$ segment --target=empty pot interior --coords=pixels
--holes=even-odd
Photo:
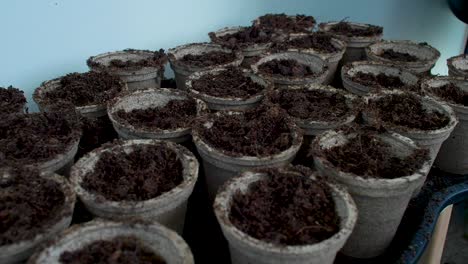
[[[151,108],[164,107],[169,101],[174,100],[183,100],[188,98],[184,95],[180,95],[173,93],[174,94],[169,93],[155,92],[142,92],[140,93],[134,93],[124,97],[120,98],[118,102],[113,106],[112,111],[114,113],[120,110],[127,112],[129,112],[135,109],[146,109]]]
[[[426,46],[421,44],[402,42],[404,43],[386,42],[381,42],[383,43],[378,43],[370,46],[371,52],[379,57],[385,50],[392,50],[396,52],[403,53],[407,53],[418,58],[419,60],[423,60],[425,61],[429,60],[433,60],[436,56],[433,51],[433,50]]]

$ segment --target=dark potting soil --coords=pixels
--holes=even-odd
[[[119,78],[104,72],[95,72],[92,71],[84,73],[70,73],[60,79],[60,85],[55,89],[44,94],[45,99],[50,102],[54,102],[62,100],[71,102],[74,106],[83,106],[97,104],[102,104],[116,96],[122,89],[124,84],[120,80]]]
[[[136,237],[132,236],[118,236],[108,240],[98,240],[84,246],[80,249],[73,251],[66,251],[61,254],[59,258],[60,263],[65,264],[92,264],[96,263],[107,264],[163,264],[167,262],[157,255],[140,240]]]
[[[189,127],[197,114],[197,105],[195,99],[185,99],[181,100],[170,100],[165,106],[145,109],[135,109],[129,112],[125,112],[124,110],[119,110],[116,114],[117,117],[124,122],[138,128],[159,129],[167,130],[180,128]]]
[[[5,114],[16,113],[21,112],[22,108],[25,104],[26,103],[26,99],[24,95],[24,92],[18,89],[11,86],[7,87],[9,88],[0,87],[0,114]]]
[[[420,92],[420,87],[417,85],[410,85],[406,84],[402,81],[400,77],[396,76],[387,75],[383,73],[376,74],[362,72],[358,72],[353,76],[351,78],[353,81],[376,90],[378,91],[382,89],[386,89],[393,90],[395,89],[416,92]]]
[[[274,59],[267,62],[261,64],[258,68],[261,72],[268,74],[285,76],[292,77],[311,77],[317,74],[308,66],[300,63],[295,60],[289,59],[285,59],[277,60],[279,59]]]
[[[370,26],[363,28],[357,28],[353,27],[348,23],[343,21],[336,24],[330,28],[330,32],[331,32],[349,37],[369,37],[378,35],[382,34],[383,30],[383,28],[379,26],[370,25]]]
[[[415,62],[419,60],[418,57],[415,56],[408,53],[400,52],[396,51],[392,49],[387,49],[383,51],[379,56],[383,58],[395,61],[408,62]]]
[[[424,130],[433,130],[442,128],[449,124],[450,120],[449,117],[438,111],[427,111],[418,97],[409,93],[402,94],[394,94],[388,95],[381,99],[376,100],[369,103],[370,110],[376,112],[378,118],[383,122],[408,128]]]
[[[236,54],[232,52],[226,53],[228,52],[216,51],[212,51],[210,52],[205,53],[198,55],[188,54],[182,57],[181,61],[192,66],[197,67],[206,67],[224,64],[234,61],[236,58]]]
[[[153,56],[143,59],[136,61],[127,60],[125,61],[118,59],[114,59],[110,61],[108,66],[105,66],[100,63],[93,61],[93,56],[87,60],[87,65],[91,67],[97,68],[116,69],[137,68],[152,67],[159,68],[163,68],[167,61],[167,57],[164,50],[160,49],[159,51],[141,50],[130,49],[122,50],[128,53],[148,52],[153,54]]]
[[[80,134],[80,128],[77,119],[68,118],[64,115],[57,113],[33,113],[29,114],[8,115],[0,119],[0,167],[10,164],[17,164],[24,165],[44,161],[66,150],[74,140],[77,140]]]
[[[210,32],[209,35],[212,42],[220,44],[227,47],[236,49],[241,48],[247,46],[251,44],[261,44],[269,42],[272,40],[272,31],[256,26],[251,26],[243,29],[235,33],[221,36],[216,36],[215,32]]]
[[[285,42],[285,46],[292,48],[303,49],[313,49],[325,53],[333,53],[339,50],[333,45],[332,40],[332,35],[324,32],[314,32],[313,34],[309,34],[302,37],[294,38],[289,40]]]
[[[268,97],[272,103],[277,104],[288,112],[288,114],[299,119],[319,121],[336,121],[345,118],[351,110],[346,103],[346,98],[343,94],[319,90],[313,90],[309,91],[304,89],[297,90],[287,89],[282,89],[271,93]]]
[[[295,18],[287,15],[283,13],[284,14],[267,14],[259,17],[259,27],[266,28],[274,30],[281,30],[288,33],[293,33],[310,32],[314,26],[316,22],[315,18],[311,16],[300,15],[296,15]]]
[[[204,118],[200,118],[195,125],[195,128],[203,139],[206,142],[213,147],[224,151],[234,156],[267,156],[277,154],[289,148],[295,143],[293,139],[291,129],[292,121],[284,110],[275,106],[265,104],[258,107],[239,114],[228,115],[227,113],[211,114]],[[205,125],[208,121],[212,122],[212,126],[208,129]]]
[[[0,180],[0,246],[2,246],[33,238],[42,231],[45,231],[57,221],[60,216],[58,213],[65,201],[65,197],[59,186],[56,182],[40,177],[38,171],[16,167],[9,170],[7,177],[3,176]]]
[[[329,238],[339,231],[339,217],[336,212],[335,206],[330,189],[323,178],[314,180],[308,177],[310,173],[304,174],[300,172],[289,173],[272,169],[267,171],[267,177],[251,184],[246,193],[236,192],[232,199],[229,218],[234,226],[253,237],[271,243],[283,245],[304,245],[317,243]]]
[[[247,98],[256,95],[266,88],[255,82],[249,77],[246,76],[240,68],[232,67],[227,67],[226,69],[215,74],[207,74],[198,79],[193,81],[192,85],[193,89],[207,95],[226,98],[226,97],[243,98]]]
[[[468,92],[463,91],[462,89],[457,87],[454,83],[448,83],[440,87],[434,88],[433,88],[429,91],[433,94],[451,103],[467,106],[468,106]]]
[[[110,120],[107,115],[102,117],[94,118],[89,118],[80,116],[82,135],[79,144],[77,155],[75,156],[75,160],[77,160],[89,152],[105,143],[110,142],[119,137],[113,126]]]
[[[333,147],[329,149],[323,150],[323,154],[318,153],[315,155],[322,155],[332,164],[337,167],[342,171],[346,172],[353,173],[364,178],[375,178],[392,179],[411,175],[421,168],[424,163],[429,159],[428,150],[424,149],[417,149],[411,154],[404,158],[399,157],[392,153],[390,145],[378,138],[378,131],[374,131],[369,129],[353,129],[349,132],[357,135],[348,139],[348,142],[342,145]]]
[[[95,165],[94,170],[84,176],[82,184],[83,188],[100,194],[109,200],[116,201],[142,201],[154,198],[174,188],[183,181],[183,167],[181,162],[178,158],[176,152],[163,145],[151,146],[135,146],[133,151],[128,154],[124,152],[122,147],[118,147],[121,141],[115,141],[112,143],[108,143],[106,147],[113,147],[113,152],[103,152]]]

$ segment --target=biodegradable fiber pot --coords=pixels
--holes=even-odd
[[[38,247],[64,230],[70,225],[75,204],[76,197],[72,188],[68,182],[64,177],[48,172],[40,174],[41,176],[57,183],[58,183],[64,195],[64,203],[60,210],[56,213],[61,216],[53,225],[44,228],[31,239],[19,241],[15,243],[2,246],[0,246],[0,263],[5,264],[22,263],[32,255]]]
[[[380,41],[371,45],[366,48],[366,55],[368,60],[386,63],[392,63],[420,75],[428,75],[440,56],[440,52],[436,49],[426,43],[416,43],[411,41],[401,40],[396,41]],[[388,59],[390,58],[381,57],[383,53],[389,50],[404,54],[408,54],[415,57],[415,61],[402,61],[397,58]]]
[[[197,129],[193,129],[193,140],[200,155],[203,161],[203,165],[205,172],[206,181],[208,193],[211,199],[214,199],[218,188],[228,180],[240,172],[258,168],[275,167],[281,167],[292,162],[302,143],[302,135],[298,127],[294,123],[290,123],[290,127],[292,138],[292,145],[287,149],[275,155],[261,156],[236,156],[226,152],[221,149],[217,149],[213,147],[202,137]],[[236,115],[242,113],[227,111],[216,113],[216,116],[227,115]],[[207,120],[201,125],[206,129],[210,129],[213,124],[213,120]]]
[[[244,172],[240,177],[236,177],[230,180],[219,192],[216,197],[214,204],[214,208],[216,216],[229,245],[232,262],[234,264],[253,263],[264,264],[289,263],[294,264],[317,263],[324,264],[333,262],[337,253],[342,247],[351,233],[356,222],[358,213],[353,200],[349,194],[343,189],[334,185],[330,184],[332,195],[336,208],[336,212],[340,218],[340,228],[338,232],[331,237],[316,244],[292,246],[277,245],[254,238],[243,232],[233,225],[229,218],[233,196],[236,192],[247,193],[251,184],[265,177],[264,173]],[[311,178],[316,177],[311,174]]]
[[[449,58],[447,61],[448,70],[448,74],[451,76],[468,77],[468,58],[466,54],[462,54],[454,57]]]
[[[342,132],[328,131],[317,137],[313,143],[315,166],[319,173],[330,178],[347,187],[357,206],[359,215],[355,228],[341,252],[346,255],[358,258],[369,258],[377,256],[384,252],[394,237],[403,215],[414,191],[424,182],[425,175],[429,172],[431,166],[429,162],[425,162],[419,170],[412,175],[391,179],[363,178],[362,176],[344,172],[327,160],[322,154],[324,150],[345,144],[351,135],[346,135]],[[399,156],[408,155],[418,147],[409,139],[395,133],[378,135],[382,140],[391,146],[392,155]]]
[[[382,38],[382,34],[378,34],[370,36],[351,36],[351,37],[330,32],[333,27],[340,22],[328,22],[319,24],[319,31],[329,32],[346,42],[346,51],[342,58],[342,64],[355,61],[359,61],[365,58],[365,48],[373,43],[377,42]],[[374,26],[369,24],[349,22],[345,22],[352,28],[361,29],[365,29]]]
[[[353,80],[352,78],[358,73],[364,73],[371,74],[375,75],[382,74],[393,77],[397,77],[403,82],[405,86],[418,86],[419,77],[410,72],[397,67],[396,65],[385,64],[378,62],[362,61],[347,64],[341,68],[341,80],[342,78],[344,88],[352,93],[360,96],[364,96],[370,93],[374,93],[378,92],[375,87],[364,85]]]
[[[331,53],[318,50],[312,48],[308,49],[304,49],[290,48],[287,50],[292,51],[298,51],[296,52],[315,54],[322,58],[327,64],[328,68],[328,74],[323,83],[326,84],[330,84],[333,80],[339,64],[346,50],[347,45],[346,42],[339,39],[334,36],[331,40],[332,45],[336,48],[336,51]],[[291,39],[300,38],[309,34],[298,33],[296,34],[291,34],[289,38]]]
[[[157,66],[132,67],[124,68],[114,68],[110,66],[111,61],[118,60],[125,62],[129,61],[132,62],[136,62],[149,59],[154,56],[154,52],[141,50],[125,50],[123,51],[109,52],[90,57],[87,62],[89,68],[94,71],[107,71],[120,77],[127,85],[129,90],[133,90],[149,88],[159,88],[161,85],[161,81],[164,74],[164,64]]]
[[[117,116],[117,112],[121,110],[128,112],[135,110],[141,110],[159,107],[164,107],[170,100],[180,100],[191,99],[191,97],[185,92],[172,89],[162,88],[154,89],[150,88],[148,89],[135,91],[131,93],[123,94],[110,101],[108,107],[108,114],[111,121],[120,138],[125,139],[153,139],[166,140],[178,143],[186,142],[191,139],[191,125],[189,124],[185,127],[167,130],[154,128],[136,127],[123,120]],[[195,99],[197,104],[197,115],[206,111],[206,104],[199,100]]]
[[[114,220],[130,220],[135,219],[149,221],[156,221],[180,233],[182,232],[184,224],[187,201],[192,192],[198,176],[198,169],[199,165],[194,155],[185,148],[181,146],[171,142],[152,140],[129,140],[119,145],[98,148],[92,151],[78,161],[72,168],[70,177],[73,186],[77,194],[88,210],[94,215],[102,218]],[[86,189],[82,187],[82,183],[86,174],[92,171],[103,152],[110,152],[122,150],[130,155],[136,146],[144,146],[142,145],[159,146],[165,146],[173,150],[177,155],[183,166],[183,182],[171,190],[160,195],[154,198],[142,201],[112,201],[106,198],[102,195]]]
[[[56,264],[61,263],[60,256],[65,252],[80,250],[83,247],[94,242],[105,240],[110,241],[115,238],[121,236],[129,236],[137,238],[143,245],[149,249],[156,255],[160,257],[168,264],[194,264],[193,256],[189,247],[183,239],[176,233],[165,227],[156,223],[149,224],[137,223],[126,223],[103,221],[96,220],[91,222],[73,227],[69,229],[50,243],[42,250],[33,255],[28,262],[30,264]]]
[[[260,78],[254,74],[249,70],[242,70],[245,76],[249,78],[254,82],[264,87],[264,90],[259,93],[249,97],[245,98],[229,96],[215,96],[204,93],[193,88],[193,83],[204,76],[209,75],[216,75],[226,70],[226,68],[218,68],[214,69],[205,71],[197,72],[189,76],[186,86],[189,91],[194,97],[199,98],[206,103],[209,109],[214,110],[243,110],[250,109],[257,106],[261,102],[264,97],[264,93],[273,86],[270,81]]]
[[[425,80],[422,84],[423,90],[440,100],[446,100],[449,105],[454,111],[459,121],[450,136],[443,143],[439,151],[435,161],[435,165],[447,172],[458,174],[468,174],[468,107],[462,104],[458,104],[435,95],[434,90],[438,89],[447,84],[452,83],[459,89],[464,92],[468,92],[468,80],[461,77],[436,77],[434,78]]]
[[[428,148],[430,152],[431,162],[431,166],[434,161],[442,144],[450,135],[458,122],[454,111],[447,105],[428,96],[421,96],[415,95],[422,103],[425,110],[432,111],[437,111],[442,113],[449,118],[449,123],[444,127],[438,129],[424,130],[399,126],[385,122],[381,124],[390,131],[395,132],[409,138],[419,145]],[[379,100],[385,100],[387,95],[396,94],[402,94],[402,91],[384,91],[379,95],[375,94],[367,97],[368,102],[375,102]],[[365,111],[365,117],[369,122],[374,124],[382,122],[374,114],[369,111]]]
[[[187,89],[186,84],[189,75],[193,73],[205,70],[209,70],[217,67],[238,66],[240,65],[243,59],[242,53],[237,51],[235,52],[230,49],[221,47],[221,45],[209,43],[193,43],[179,46],[168,50],[168,57],[171,67],[174,71],[175,79],[178,88],[185,90]],[[183,61],[182,58],[186,55],[201,55],[210,52],[214,52],[235,53],[235,59],[231,61],[221,64],[204,67],[200,67],[191,65]]]
[[[324,83],[328,75],[328,70],[327,63],[321,58],[318,55],[306,53],[292,52],[282,52],[269,55],[262,58],[254,64],[251,67],[255,74],[264,79],[270,80],[275,86],[275,88],[287,88],[288,86],[295,85],[320,84]],[[279,75],[275,74],[270,74],[264,73],[258,68],[263,64],[273,60],[293,60],[308,67],[313,71],[314,75],[310,76],[300,77],[292,77]]]

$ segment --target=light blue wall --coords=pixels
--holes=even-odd
[[[318,21],[340,20],[346,17],[351,21],[357,21],[383,25],[385,38],[390,39],[411,39],[417,41],[426,41],[440,50],[443,55],[433,72],[446,75],[445,59],[460,52],[465,29],[465,25],[453,16],[447,6],[445,0],[191,0],[167,0],[163,1],[153,0],[0,0],[0,86],[12,85],[25,89],[29,102],[32,91],[43,81],[74,71],[87,71],[85,60],[90,56],[103,52],[127,48],[148,49],[168,48],[188,42],[208,41],[207,32],[226,26],[247,25],[256,17],[268,12],[302,13],[314,15]]]

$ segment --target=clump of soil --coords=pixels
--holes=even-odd
[[[265,104],[256,108],[237,114],[228,115],[227,113],[212,114],[200,119],[195,126],[195,130],[199,132],[204,141],[213,147],[224,151],[234,156],[265,156],[277,154],[291,147],[295,142],[292,135],[291,127],[293,122],[288,116],[286,112],[280,108],[272,105]],[[207,128],[207,124],[212,125]]]
[[[288,113],[290,115],[297,118],[306,120],[323,121],[336,121],[345,118],[351,110],[346,103],[346,97],[342,94],[320,90],[311,90],[299,89],[295,90],[289,89],[283,89],[270,94],[269,98],[272,103],[279,104],[281,108],[285,109]]]
[[[246,27],[239,31],[232,34],[228,34],[221,36],[216,36],[215,32],[210,32],[209,36],[212,42],[220,44],[229,48],[236,49],[244,47],[253,44],[263,44],[271,41],[274,33],[270,30],[264,29],[257,26],[249,26],[251,27]]]
[[[365,178],[373,178],[392,179],[411,175],[420,169],[424,163],[429,159],[428,150],[419,148],[415,150],[407,157],[399,157],[392,153],[391,145],[378,138],[379,131],[364,128],[362,129],[351,129],[345,132],[346,135],[353,135],[345,144],[333,147],[329,149],[323,150],[321,154],[315,155],[323,155],[326,160],[342,171],[352,173]]]
[[[388,95],[379,100],[371,101],[369,104],[370,109],[373,109],[381,121],[395,125],[407,128],[425,130],[433,130],[442,128],[449,124],[450,120],[449,117],[438,111],[429,111],[424,108],[420,99],[415,95],[408,93],[402,94],[394,94]]]
[[[188,54],[182,57],[181,61],[192,66],[197,67],[207,67],[217,65],[225,64],[234,61],[236,58],[236,54],[232,52],[226,53],[228,52],[216,51],[213,51],[205,53],[198,55]]]
[[[386,49],[379,55],[380,57],[391,60],[405,62],[415,62],[419,60],[418,57],[415,56],[408,53],[400,52],[396,51],[392,49]]]
[[[131,236],[118,236],[108,240],[98,240],[84,246],[80,249],[73,251],[66,251],[61,254],[59,258],[60,263],[65,264],[92,264],[96,263],[121,264],[133,263],[146,264],[164,264],[167,262],[156,254],[141,241],[137,237]]]
[[[135,109],[129,112],[125,112],[124,110],[119,110],[116,114],[117,117],[124,122],[136,127],[151,129],[161,129],[166,130],[189,127],[197,113],[197,105],[195,100],[190,98],[191,99],[175,100],[170,100],[165,106],[145,109]]]
[[[21,111],[26,102],[26,99],[24,95],[24,92],[18,89],[11,86],[7,87],[9,88],[0,87],[0,114],[6,114],[22,112]]]
[[[333,45],[332,40],[332,35],[328,33],[324,32],[313,32],[315,33],[308,34],[303,36],[292,38],[283,42],[275,43],[271,50],[285,51],[291,48],[298,49],[313,49],[320,52],[327,53],[333,53],[339,50]]]
[[[60,85],[55,89],[44,93],[43,97],[49,102],[62,101],[68,101],[77,106],[84,106],[96,104],[102,104],[116,96],[116,94],[122,91],[123,85],[119,78],[104,72],[95,72],[91,71],[84,73],[70,73],[60,79]]]
[[[277,60],[279,59],[274,59],[267,62],[261,64],[258,68],[261,72],[268,74],[285,76],[292,77],[309,77],[317,75],[309,66],[302,64],[295,60],[289,59],[285,59]]]
[[[241,69],[234,67],[227,67],[226,69],[215,74],[206,74],[197,79],[192,82],[192,88],[195,90],[208,95],[226,98],[226,97],[243,98],[247,98],[256,95],[266,88],[255,82],[249,77],[245,75]]]
[[[259,17],[259,27],[275,30],[281,30],[288,33],[293,33],[310,32],[314,26],[316,22],[313,16],[297,15],[295,17],[291,17],[284,14],[267,14],[263,16]]]
[[[160,49],[159,51],[141,50],[130,49],[126,49],[122,51],[129,53],[148,52],[153,54],[152,56],[147,58],[136,61],[127,60],[125,61],[118,59],[114,59],[110,61],[108,66],[94,61],[94,57],[89,58],[87,61],[87,66],[94,68],[101,68],[113,70],[120,69],[132,68],[136,68],[153,67],[163,69],[165,64],[167,63],[167,57],[164,50]]]
[[[329,238],[339,231],[339,217],[336,211],[330,188],[322,178],[313,179],[309,178],[310,173],[305,174],[298,171],[286,172],[275,169],[266,170],[267,177],[251,184],[246,193],[236,192],[232,199],[229,218],[234,226],[253,237],[271,243],[282,245],[304,245],[317,243]]]
[[[71,143],[79,138],[80,132],[80,128],[77,120],[58,113],[33,113],[29,114],[8,115],[0,119],[0,167],[10,164],[19,164],[23,165],[30,164],[47,160],[54,156],[67,150]]]
[[[80,121],[81,125],[82,133],[77,154],[74,160],[77,160],[89,152],[105,143],[110,142],[118,138],[118,134],[113,127],[112,123],[107,116],[100,117],[96,118],[89,118],[80,116]]]
[[[177,156],[176,152],[163,145],[152,146],[148,145],[138,146],[134,146],[134,150],[130,153],[125,152],[119,141],[104,146],[113,148],[113,152],[107,151],[102,153],[93,170],[84,176],[82,186],[89,191],[99,193],[107,199],[113,201],[142,201],[154,198],[174,188],[183,181],[183,167],[181,162]]]
[[[0,246],[2,246],[33,238],[39,233],[44,231],[55,223],[60,216],[58,213],[65,201],[65,197],[59,186],[56,182],[40,177],[38,170],[29,170],[19,167],[14,167],[5,172],[0,179]]]
[[[451,103],[467,106],[468,106],[468,92],[465,91],[458,87],[453,83],[448,83],[442,86],[430,89],[430,92],[435,95]]]
[[[383,33],[383,28],[379,26],[369,25],[370,26],[363,28],[353,27],[348,23],[343,21],[336,24],[330,28],[330,32],[331,32],[349,37],[369,37],[379,35]]]

